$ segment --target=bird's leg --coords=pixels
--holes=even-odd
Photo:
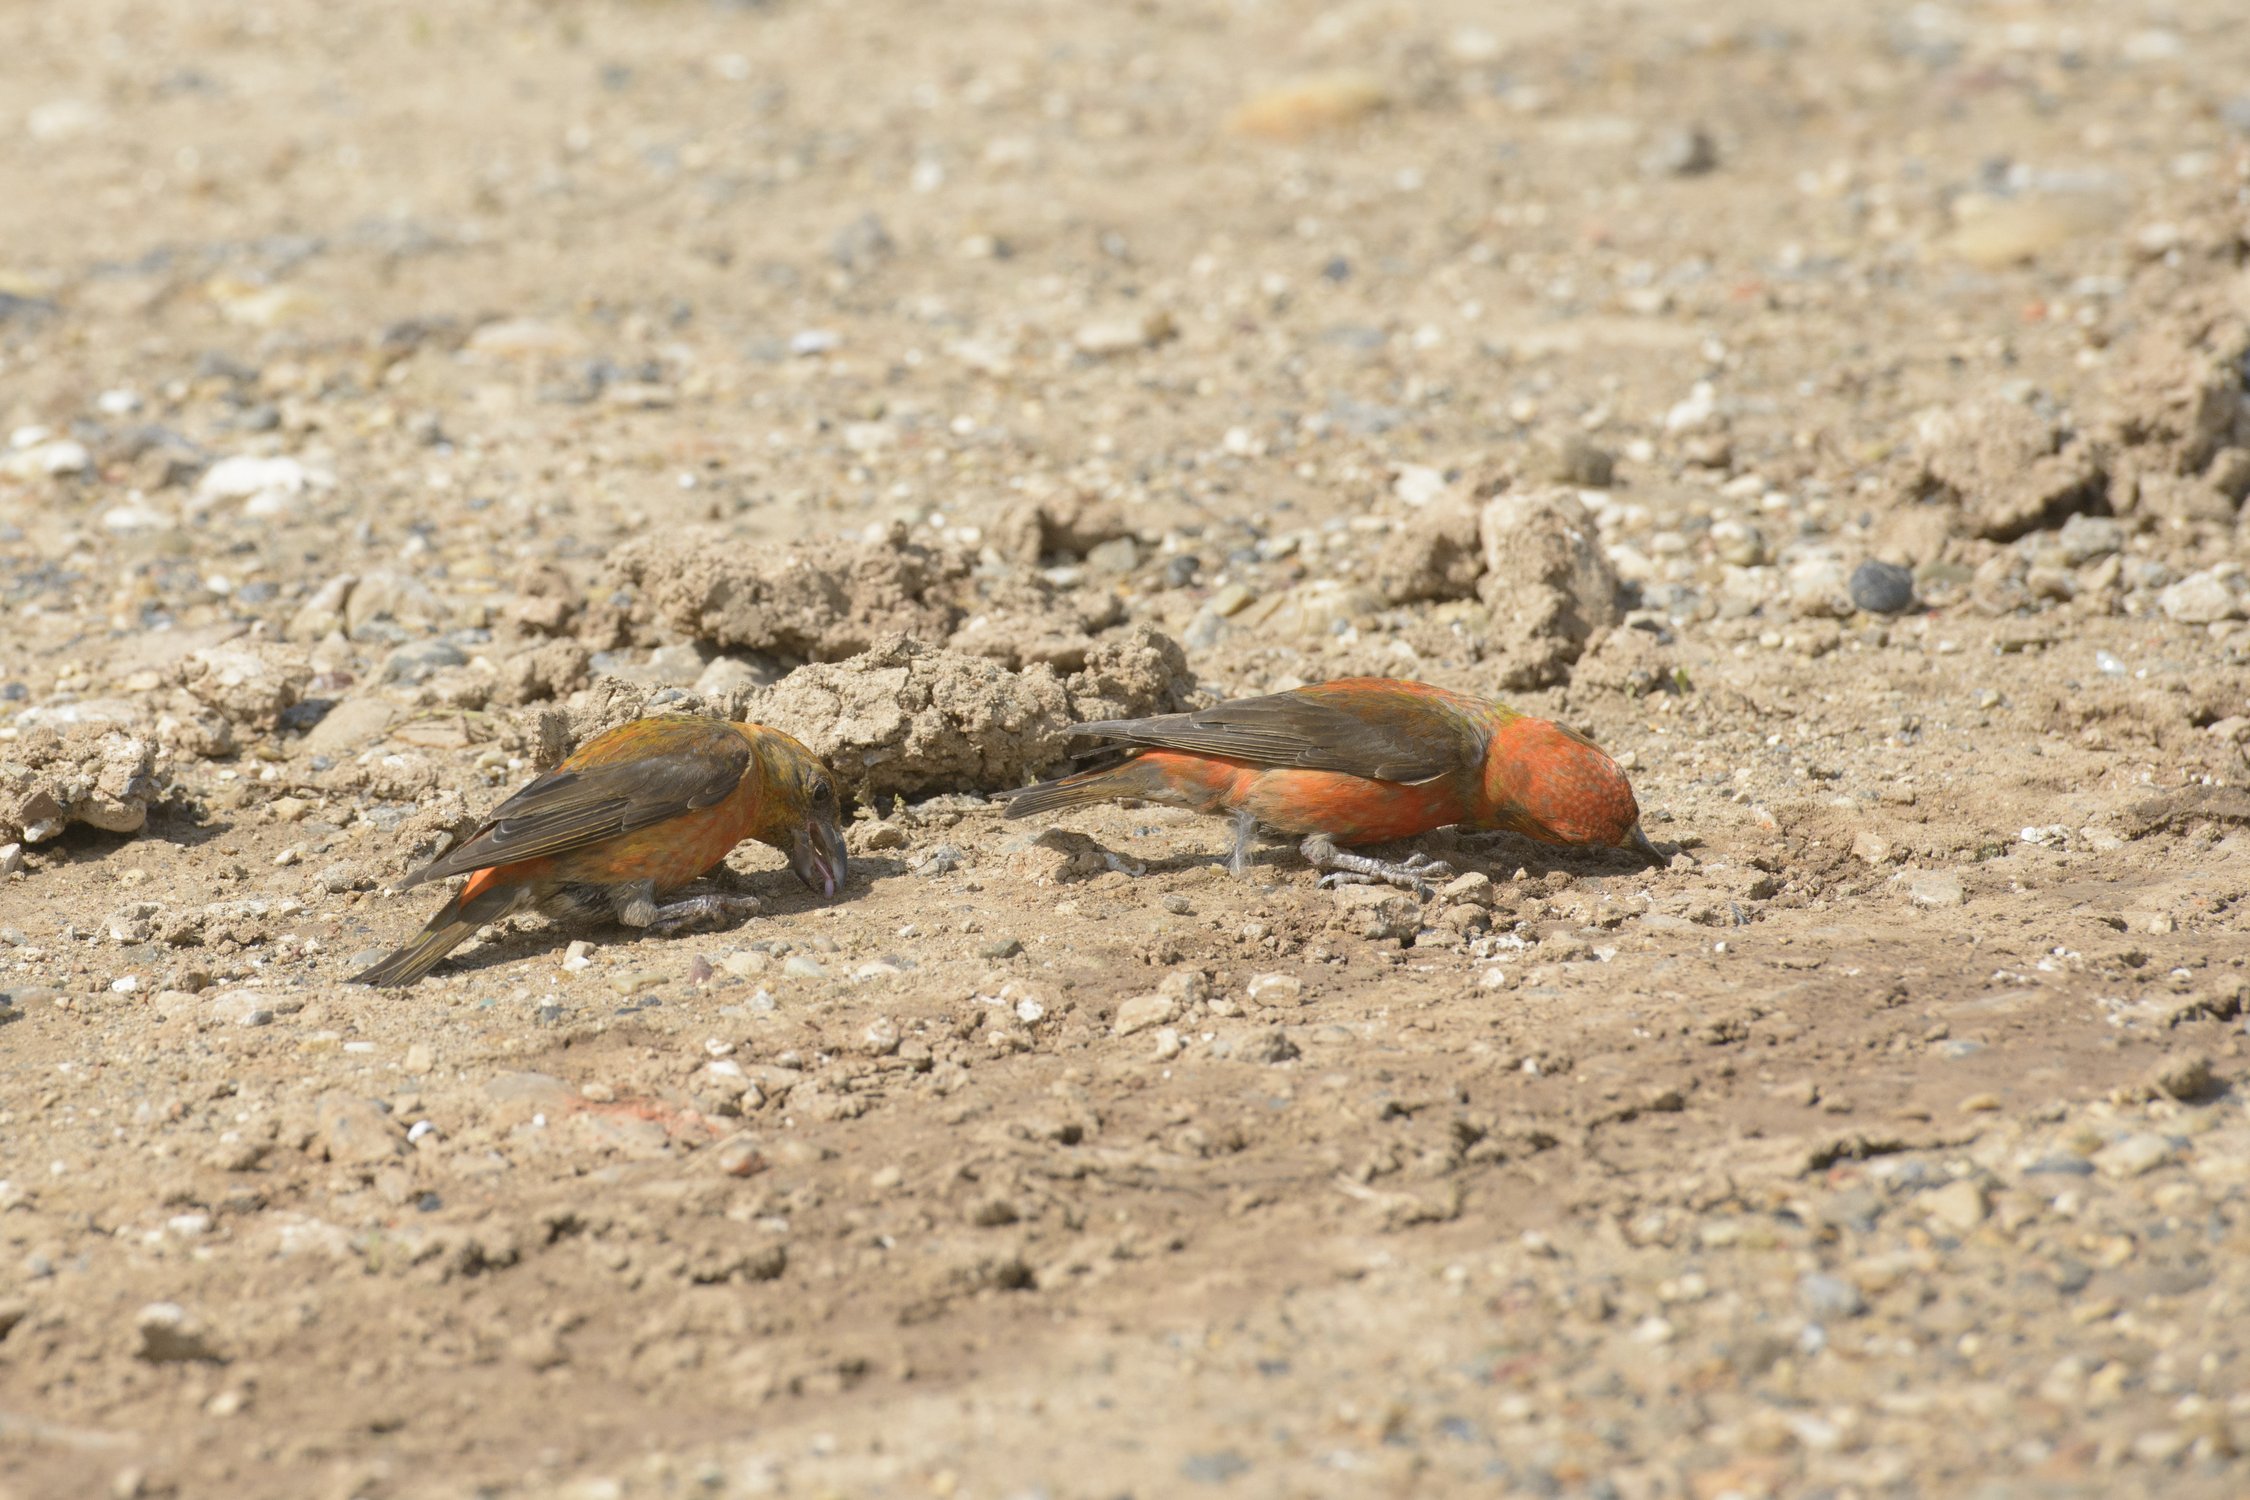
[[[653,880],[644,880],[623,885],[614,889],[613,898],[616,919],[623,925],[645,929],[656,920],[658,910]]]
[[[1253,859],[1256,830],[1255,816],[1246,809],[1236,812],[1233,829],[1233,843],[1228,862],[1229,873],[1238,879],[1248,873]]]
[[[652,933],[667,936],[689,931],[714,930],[737,923],[761,910],[763,905],[756,897],[722,894],[706,894],[655,907],[650,920],[645,924]]]
[[[1325,872],[1318,883],[1323,886],[1380,881],[1412,892],[1425,901],[1435,894],[1429,880],[1451,876],[1452,867],[1418,851],[1403,861],[1391,862],[1343,851],[1325,834],[1313,834],[1300,843],[1300,853],[1307,863]]]

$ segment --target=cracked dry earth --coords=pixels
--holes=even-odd
[[[2250,1491],[2250,1090],[2243,1085],[2249,742],[2250,38],[2231,4],[1324,4],[470,3],[441,6],[90,0],[9,13],[0,109],[0,1496],[905,1496],[2226,1497]],[[1321,889],[1283,846],[1229,878],[1224,827],[1144,807],[1009,824],[986,795],[1067,764],[1067,725],[1371,671],[1491,693],[1586,729],[1628,763],[1664,867],[1453,832],[1423,842],[1457,872],[1436,895]],[[747,713],[804,736],[853,790],[851,886],[822,904],[752,845],[717,880],[763,909],[733,930],[670,940],[507,923],[404,992],[342,985],[437,900],[390,884],[589,732],[647,709]]]

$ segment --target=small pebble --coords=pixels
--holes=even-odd
[[[1698,124],[1671,126],[1659,132],[1641,163],[1644,173],[1651,176],[1690,177],[1710,172],[1719,164],[1719,156],[1715,142],[1707,130]]]
[[[245,1027],[262,1027],[273,1021],[273,1013],[258,993],[245,990],[233,990],[220,995],[209,1004],[212,1019],[221,1023]]]
[[[1914,578],[1910,568],[1874,559],[1861,562],[1849,577],[1849,592],[1853,603],[1860,609],[1876,614],[1899,614],[1911,608],[1915,600]]]
[[[2174,1148],[2163,1136],[2141,1132],[2129,1135],[2095,1153],[2092,1159],[2095,1169],[2104,1175],[2123,1178],[2140,1176],[2169,1163],[2174,1158]]]
[[[1122,1037],[1166,1023],[1177,1017],[1180,1011],[1180,1001],[1172,996],[1163,994],[1145,994],[1127,999],[1119,1005],[1113,1024],[1113,1034]]]
[[[1964,903],[1965,896],[1963,885],[1959,877],[1947,871],[1916,873],[1908,883],[1909,896],[1914,905],[1929,908],[1957,907]]]
[[[222,1357],[214,1345],[210,1331],[203,1323],[176,1303],[160,1302],[144,1305],[135,1318],[139,1358],[151,1363],[219,1362]]]
[[[1245,994],[1252,1002],[1264,1005],[1295,1005],[1301,1003],[1303,996],[1303,983],[1294,976],[1276,971],[1253,975],[1246,983]]]
[[[1574,433],[1563,439],[1555,453],[1552,466],[1555,479],[1562,483],[1591,489],[1608,489],[1614,481],[1615,459],[1611,452],[1583,435]]]
[[[755,1141],[740,1136],[721,1144],[714,1152],[717,1167],[722,1174],[735,1177],[747,1177],[766,1169],[767,1161]]]
[[[1827,1273],[1815,1272],[1800,1277],[1797,1289],[1799,1302],[1808,1316],[1821,1320],[1844,1319],[1858,1316],[1866,1310],[1866,1301],[1859,1289],[1846,1279]]]

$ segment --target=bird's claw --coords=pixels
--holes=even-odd
[[[711,894],[694,897],[660,907],[645,929],[653,935],[672,936],[687,932],[716,930],[736,923],[760,911],[763,906],[755,897]]]
[[[1347,884],[1383,882],[1413,893],[1419,900],[1428,901],[1436,894],[1429,880],[1451,876],[1451,866],[1417,850],[1403,861],[1389,862],[1340,850],[1324,835],[1312,835],[1300,847],[1306,861],[1324,872],[1317,883],[1322,887]]]

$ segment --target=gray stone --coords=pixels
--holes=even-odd
[[[1912,607],[1915,597],[1913,573],[1907,567],[1870,558],[1862,563],[1851,574],[1849,588],[1851,600],[1860,609],[1877,614],[1898,614]]]

